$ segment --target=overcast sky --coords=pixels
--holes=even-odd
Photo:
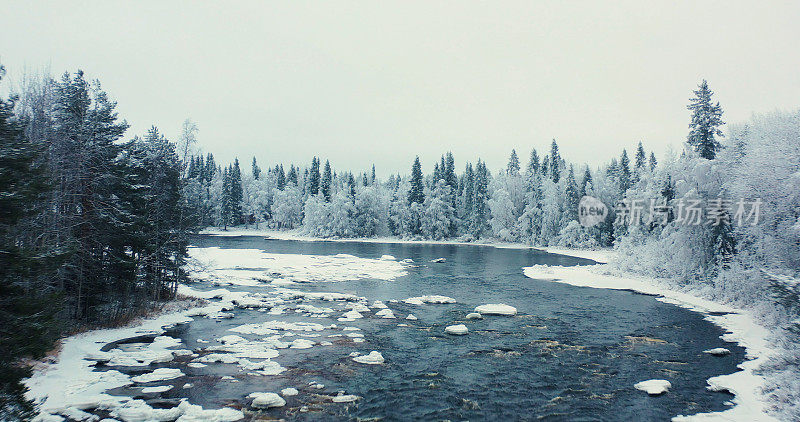
[[[177,138],[181,122],[188,117],[198,123],[201,146],[223,162],[237,156],[248,164],[254,154],[263,164],[309,162],[313,154],[330,159],[335,168],[361,171],[376,163],[379,175],[409,171],[414,155],[421,155],[426,173],[443,152],[452,150],[460,171],[466,160],[485,159],[493,171],[504,165],[513,147],[526,162],[531,148],[546,149],[555,137],[566,159],[598,165],[641,140],[661,157],[670,145],[678,149],[686,136],[689,112],[684,108],[700,79],[707,78],[730,123],[741,121],[756,113],[800,107],[800,2],[613,2],[443,2],[423,1],[239,2],[100,2],[96,3],[5,1],[0,9],[0,63],[5,65],[13,83],[23,70],[47,66],[56,74],[81,68],[119,102],[118,112],[132,125],[127,135],[141,134],[154,123],[170,138]]]

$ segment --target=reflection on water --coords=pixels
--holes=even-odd
[[[289,386],[301,390],[283,408],[248,414],[254,417],[280,417],[292,420],[503,420],[664,420],[676,415],[724,409],[731,395],[706,390],[706,378],[736,371],[735,364],[743,360],[743,350],[718,338],[722,331],[693,313],[635,293],[575,287],[525,278],[521,268],[535,264],[580,265],[592,262],[534,251],[472,246],[280,241],[251,237],[222,238],[201,236],[193,244],[202,247],[262,249],[274,253],[311,254],[349,254],[373,259],[385,254],[414,261],[408,275],[390,282],[373,280],[301,284],[293,289],[350,293],[386,302],[399,319],[365,318],[344,324],[361,328],[366,342],[354,343],[347,337],[332,339],[333,345],[300,350],[283,350],[275,360],[289,370],[277,376],[248,376],[235,365],[211,364],[203,368],[186,367],[189,357],[159,365],[177,367],[187,374],[169,391],[144,397],[167,400],[184,397],[209,409],[233,403],[247,411],[247,394],[256,391],[278,391]],[[181,338],[188,348],[198,349],[231,332],[227,329],[243,324],[268,320],[310,321],[296,314],[273,316],[254,310],[236,309],[234,318],[218,321],[203,319],[176,328],[168,334]],[[464,320],[464,316],[483,303],[507,303],[519,309],[516,317],[488,316],[481,320]],[[674,387],[665,395],[653,398],[633,388],[634,383],[651,378],[669,379]],[[417,306],[387,301],[430,294],[454,297],[458,303]],[[354,351],[364,353],[378,349],[387,361],[382,365],[364,365],[353,362],[348,355]],[[444,327],[456,323],[468,325],[470,332],[465,337],[444,335]],[[337,390],[362,397],[354,403],[330,403]],[[732,353],[721,358],[701,352],[716,347],[728,347]],[[315,318],[312,322],[337,323],[338,312],[329,318]],[[418,316],[418,321],[404,320],[408,312]],[[263,287],[240,287],[247,291],[263,291]],[[440,257],[447,258],[442,264],[429,262]],[[315,306],[330,306],[330,302],[312,302]]]

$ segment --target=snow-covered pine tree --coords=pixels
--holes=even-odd
[[[485,163],[479,160],[476,166],[475,171],[473,209],[470,228],[471,234],[477,239],[485,235],[489,229],[489,224],[490,210],[488,205],[489,195],[488,184],[489,186],[489,174]]]
[[[512,149],[512,150],[507,167],[507,174],[513,176],[518,175],[520,170],[520,166],[519,159],[515,150],[516,149]]]
[[[584,167],[584,174],[580,184],[579,197],[587,196],[586,195],[593,190],[593,181],[591,172],[587,164]]]
[[[319,193],[320,183],[320,161],[318,157],[313,157],[311,167],[307,178],[308,184],[307,195],[316,195]]]
[[[323,196],[326,202],[330,202],[332,197],[332,172],[330,164],[328,160],[326,161],[320,185],[320,189]]]
[[[286,178],[283,166],[282,164],[278,164],[280,165],[276,165],[275,171],[276,177],[276,183],[278,190],[284,190],[284,189],[286,185]]]
[[[554,183],[558,183],[560,179],[561,173],[561,158],[559,153],[559,149],[555,139],[554,138],[551,145],[550,162],[550,175],[551,179]]]
[[[655,155],[654,152],[651,152],[649,160],[649,168],[652,173],[655,169],[657,165],[657,160]]]
[[[425,196],[424,191],[424,184],[420,161],[418,155],[412,165],[412,169],[410,183],[410,189],[408,193],[408,204],[411,205],[412,203],[423,204]]]
[[[252,172],[252,175],[255,180],[259,179],[261,173],[261,169],[259,167],[257,163],[256,157],[254,156],[252,160],[251,168]]]
[[[631,187],[631,175],[630,164],[626,148],[625,150],[624,148],[620,158],[618,169],[618,178],[620,195],[624,196],[625,192]]]
[[[637,148],[635,156],[635,167],[637,170],[645,168],[646,164],[646,154],[642,142],[639,142]]]
[[[571,221],[577,221],[578,213],[578,206],[580,198],[581,198],[578,186],[575,178],[573,166],[570,165],[568,172],[565,189],[565,198],[563,227],[564,226]]]
[[[711,91],[705,78],[699,86],[699,89],[694,91],[695,97],[690,100],[690,104],[687,107],[692,113],[691,121],[689,126],[690,131],[687,137],[687,141],[702,158],[711,160],[715,158],[721,145],[716,138],[718,136],[724,136],[720,128],[724,123],[721,118],[723,113],[719,102],[713,105],[712,100],[713,91]]]

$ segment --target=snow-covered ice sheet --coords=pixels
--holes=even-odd
[[[264,284],[273,279],[275,274],[279,274],[280,278],[295,282],[330,282],[354,280],[368,278],[390,280],[406,275],[405,264],[394,260],[362,258],[347,254],[327,255],[284,254],[268,253],[258,249],[224,249],[216,247],[200,248],[193,247],[188,249],[190,257],[202,263],[207,269],[194,275],[197,277],[221,283],[249,286]]]

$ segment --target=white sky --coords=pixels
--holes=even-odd
[[[512,147],[526,163],[530,148],[548,149],[551,138],[556,138],[566,159],[598,165],[641,140],[660,157],[670,144],[678,148],[685,138],[689,116],[685,106],[700,79],[707,78],[730,123],[743,121],[753,113],[800,107],[800,2],[580,2],[475,2],[439,1],[234,2],[47,2],[5,1],[0,9],[0,63],[5,65],[13,83],[24,69],[49,66],[54,74],[81,68],[92,78],[98,77],[132,127],[128,135],[141,134],[154,123],[170,138],[177,138],[182,120],[189,117],[199,125],[201,146],[223,162],[238,156],[248,167],[252,154],[264,165],[280,162],[308,163],[314,154],[331,160],[334,168],[361,171],[376,163],[379,175],[409,171],[414,156],[420,154],[426,174],[444,151],[453,150],[459,172],[466,160],[485,159],[493,171],[504,165]]]

